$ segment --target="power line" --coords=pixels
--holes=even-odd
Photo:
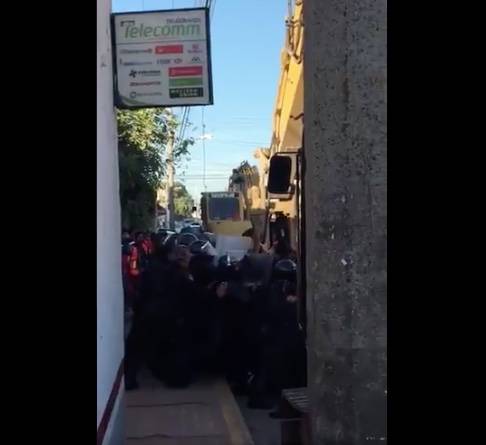
[[[216,137],[213,140],[217,142],[221,142],[237,144],[242,144],[249,145],[247,144],[259,146],[265,146],[269,144],[267,143],[254,141],[250,141],[238,139],[224,139],[226,138],[221,139]]]
[[[201,108],[202,112],[202,137],[203,157],[203,186],[206,191],[206,184],[205,180],[206,172],[206,161],[205,140],[205,131],[204,110],[204,106]]]
[[[209,179],[219,179],[228,178],[230,175],[230,173],[226,174],[222,174],[216,175],[217,174],[211,175],[206,175],[206,178]],[[202,179],[202,176],[200,175],[178,175],[177,178],[181,178],[198,180]]]
[[[183,143],[185,137],[185,133],[187,128],[189,125],[189,121],[190,107],[185,107],[181,108],[182,111],[179,129],[178,136],[177,140],[179,145]]]
[[[177,142],[179,145],[182,141],[182,137],[181,139],[183,128],[183,127],[186,117],[187,111],[187,107],[183,107],[185,108],[181,108],[181,112],[182,111],[180,120],[177,138]]]
[[[177,176],[179,177],[175,178],[179,181],[183,182],[186,181],[196,181],[198,182],[202,179],[200,178],[186,178]],[[228,181],[230,176],[230,175],[219,178],[206,178],[206,181]],[[204,191],[205,190],[208,188],[207,183],[204,187]]]
[[[184,140],[185,135],[185,131],[188,124],[188,120],[190,109],[189,107],[185,107],[183,110],[183,117],[181,121],[180,126],[179,143],[182,144]]]

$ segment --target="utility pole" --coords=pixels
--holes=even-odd
[[[202,138],[203,158],[203,187],[205,192],[207,192],[206,177],[206,156],[205,141],[206,137],[205,128],[206,128],[204,118],[204,105],[202,108],[202,133],[201,140]]]
[[[305,0],[304,14],[305,32],[304,108],[305,118],[305,174],[305,232],[308,368],[312,444],[353,445],[378,445],[387,443],[387,95],[387,0],[361,1]]]
[[[167,145],[167,178],[166,191],[167,213],[168,218],[167,218],[169,229],[174,229],[174,179],[175,175],[174,154],[174,132],[172,129],[169,133],[169,137]]]

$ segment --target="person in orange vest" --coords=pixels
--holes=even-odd
[[[122,252],[121,259],[122,275],[124,295],[125,304],[128,310],[130,306],[129,302],[130,302],[132,293],[130,279],[129,280],[130,253],[132,242],[131,236],[128,230],[124,229],[122,232]]]
[[[131,238],[130,234],[128,230],[123,230],[122,233],[122,273],[125,278],[128,274],[128,261],[130,248]]]
[[[150,232],[146,232],[144,235],[144,238],[142,243],[145,255],[149,256],[152,255],[153,251],[153,245]]]
[[[138,298],[142,269],[141,265],[142,261],[141,261],[144,256],[143,248],[141,244],[143,239],[138,232],[135,236],[135,241],[130,242],[126,250],[125,264],[127,277],[127,305],[132,308]]]
[[[140,263],[139,259],[140,255],[139,252],[140,248],[136,243],[131,243],[129,250],[128,265],[128,274],[130,278],[138,278],[141,272],[140,269]]]
[[[147,269],[149,260],[151,253],[151,246],[147,242],[144,232],[137,232],[135,236],[135,241],[136,253],[133,254],[133,260],[137,258],[136,268],[138,271],[137,275],[140,275]]]

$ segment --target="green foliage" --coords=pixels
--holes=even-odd
[[[174,207],[175,217],[183,218],[190,217],[192,212],[192,208],[194,205],[194,201],[192,197],[187,190],[183,183],[176,183],[174,187]]]
[[[120,197],[122,212],[122,226],[143,230],[153,229],[155,218],[156,191],[161,186],[166,169],[166,161],[165,156],[167,143],[171,132],[176,136],[174,153],[176,162],[182,157],[189,155],[189,147],[195,142],[191,137],[182,141],[177,140],[177,132],[179,124],[176,118],[169,110],[161,108],[132,110],[117,110],[118,138],[119,168],[120,174]]]

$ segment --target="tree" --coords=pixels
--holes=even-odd
[[[156,191],[161,185],[164,176],[166,163],[165,152],[170,133],[174,133],[175,141],[175,155],[176,161],[189,153],[189,147],[195,142],[191,137],[180,141],[177,136],[177,130],[180,124],[170,110],[161,108],[133,110],[117,110],[118,138],[119,168],[120,174],[120,195],[123,226],[144,230],[152,229],[154,225],[156,197]]]
[[[186,217],[190,217],[192,212],[192,207],[194,206],[194,202],[193,198],[187,190],[184,184],[177,182],[174,188],[174,202],[175,218],[179,217],[182,218]]]

